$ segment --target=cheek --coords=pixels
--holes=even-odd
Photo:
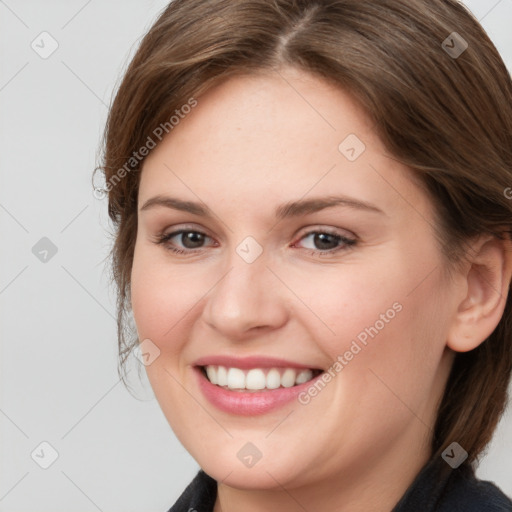
[[[152,243],[137,239],[135,247],[131,278],[131,289],[132,307],[135,317],[139,319],[141,326],[151,327],[152,333],[156,337],[160,337],[172,327],[177,317],[182,317],[193,305],[197,301],[201,281],[197,270],[188,265],[178,264],[171,262],[164,248],[156,246]],[[139,233],[142,239],[145,235]]]
[[[308,307],[301,316],[313,338],[333,362],[344,355],[348,365],[366,369],[376,367],[382,368],[390,378],[414,379],[418,372],[428,379],[434,372],[444,349],[448,315],[447,302],[444,298],[445,287],[440,268],[436,269],[437,255],[430,247],[425,247],[413,255],[404,250],[381,255],[370,263],[328,269],[305,281],[298,274],[294,277],[289,273],[289,282],[298,296],[302,298]]]
[[[399,425],[406,425],[410,420],[417,421],[412,411],[428,423],[432,413],[433,393],[440,376],[438,372],[445,345],[445,331],[448,325],[447,304],[441,299],[443,288],[442,279],[436,271],[418,287],[418,274],[401,274],[401,280],[392,277],[380,282],[373,295],[365,302],[357,302],[365,305],[364,313],[358,313],[358,307],[353,307],[346,313],[354,315],[355,324],[348,315],[346,325],[350,325],[351,331],[341,338],[337,354],[344,350],[345,360],[349,360],[342,372],[343,378],[338,381],[342,403],[351,403],[353,408],[350,413],[353,417],[359,414],[377,420],[391,431],[399,431]],[[373,420],[361,425],[369,436],[376,435]],[[348,396],[357,389],[357,404]],[[343,318],[336,324],[343,330]]]
[[[400,278],[389,273],[385,276],[368,272],[360,276],[354,275],[338,281],[331,280],[331,293],[322,281],[315,281],[315,311],[336,335],[321,326],[309,331],[316,334],[315,341],[330,358],[333,378],[327,385],[328,391],[311,400],[315,407],[342,411],[335,421],[358,433],[351,441],[352,445],[363,452],[367,449],[367,440],[372,439],[383,446],[390,442],[390,437],[401,431],[406,425],[419,423],[415,414],[430,425],[432,412],[432,396],[444,347],[444,334],[447,324],[441,315],[446,315],[446,304],[438,297],[442,290],[442,280],[436,271],[418,287],[418,272],[400,272]],[[316,317],[310,325],[319,325]],[[336,424],[331,430],[336,433]]]
[[[193,307],[198,295],[197,286],[193,286],[194,280],[187,277],[180,266],[165,264],[161,258],[155,258],[155,251],[141,247],[136,246],[131,276],[131,299],[133,313],[140,340],[150,338],[162,351],[175,352],[179,345],[175,343],[162,343],[166,339],[175,339],[178,343],[179,339],[173,335],[184,327],[184,320]]]
[[[383,275],[382,264],[377,266],[367,262],[352,262],[306,272],[302,269],[291,270],[283,276],[287,284],[301,300],[295,301],[300,309],[296,308],[293,319],[300,322],[307,329],[311,336],[333,360],[350,348],[351,342],[357,339],[363,347],[366,340],[371,340],[377,332],[381,333],[389,330],[389,325],[397,322],[403,308],[401,304],[403,295],[400,284],[404,281],[388,275]],[[308,279],[304,279],[304,275],[308,275]]]

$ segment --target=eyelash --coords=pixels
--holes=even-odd
[[[352,249],[357,243],[357,239],[349,238],[329,230],[314,230],[306,233],[298,240],[301,240],[315,234],[325,234],[334,237],[335,241],[343,243],[343,246],[327,250],[316,250],[304,249],[309,251],[312,256],[321,256],[327,254],[332,254]],[[200,231],[189,229],[182,229],[166,234],[157,235],[156,244],[164,246],[166,250],[168,250],[176,254],[193,254],[202,251],[204,248],[190,249],[178,249],[168,244],[168,241],[178,235],[185,233],[190,233],[199,234],[207,238],[211,237]]]

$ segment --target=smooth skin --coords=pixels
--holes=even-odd
[[[160,349],[160,356],[146,368],[155,395],[176,436],[204,470],[219,482],[215,512],[260,512],[318,510],[389,512],[430,457],[430,442],[437,409],[456,352],[475,348],[494,330],[503,313],[511,274],[510,248],[488,236],[475,240],[472,264],[449,280],[435,236],[432,204],[411,177],[411,171],[391,157],[372,128],[372,123],[348,94],[318,78],[291,67],[275,72],[231,78],[198,98],[198,106],[147,156],[142,169],[138,201],[138,227],[131,281],[132,307],[140,341],[148,338]],[[258,416],[243,417],[217,410],[201,393],[192,366],[198,358],[213,355],[277,357],[327,370],[361,333],[397,302],[403,307],[306,406],[294,401],[274,411]],[[298,200],[341,195],[373,205],[378,211],[341,205],[278,220],[274,211],[282,204]],[[211,218],[159,205],[143,208],[155,196],[169,196],[208,207]],[[250,235],[264,251],[253,263],[247,263],[235,250]],[[367,147],[355,161],[350,161],[338,146],[352,133]],[[248,469],[236,454],[249,441],[263,454],[257,464]],[[194,232],[188,237],[179,234],[159,244],[158,237],[182,229]],[[314,232],[335,234],[357,241],[353,245]],[[171,247],[187,252],[175,254]]]

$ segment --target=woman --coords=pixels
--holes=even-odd
[[[480,25],[464,7],[453,0],[175,0],[164,11],[143,40],[124,77],[111,108],[105,133],[104,160],[110,215],[116,227],[112,266],[119,294],[118,320],[121,367],[136,346],[158,401],[175,434],[202,468],[171,511],[395,511],[512,510],[512,501],[492,483],[477,480],[473,471],[505,408],[512,365],[510,280],[512,272],[510,233],[512,207],[507,190],[512,182],[512,83],[503,61]],[[126,327],[133,313],[137,333]]]

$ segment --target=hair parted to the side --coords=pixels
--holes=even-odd
[[[436,235],[450,274],[465,257],[466,243],[475,235],[486,233],[509,237],[512,220],[512,202],[503,191],[512,184],[512,82],[503,60],[479,23],[464,6],[454,0],[174,0],[162,13],[143,39],[129,66],[111,106],[104,135],[102,169],[109,184],[158,126],[166,123],[175,111],[213,86],[235,75],[277,71],[284,66],[293,66],[330,81],[352,95],[370,116],[382,141],[395,158],[412,169],[411,174],[430,196],[437,214]],[[509,293],[503,317],[494,332],[479,347],[467,353],[457,353],[439,410],[432,440],[432,455],[438,455],[455,440],[470,454],[464,464],[473,464],[490,441],[508,400],[507,390],[512,370],[512,307]],[[115,227],[115,241],[112,250],[112,275],[118,289],[118,335],[121,376],[128,355],[138,341],[127,325],[130,308],[130,279],[137,229],[137,198],[142,159],[108,190],[108,211]],[[468,43],[468,47],[457,59],[447,53],[441,44],[455,31]]]

